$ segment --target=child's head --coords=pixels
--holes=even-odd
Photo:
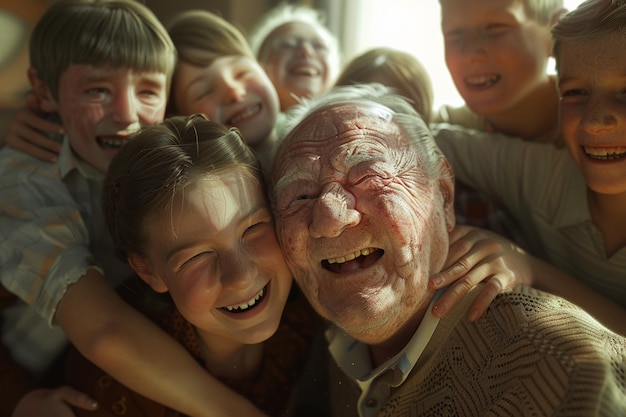
[[[257,343],[271,336],[276,329],[290,289],[291,279],[277,242],[258,161],[237,130],[227,128],[200,115],[167,119],[163,124],[144,128],[113,160],[104,184],[103,203],[107,224],[117,248],[142,279],[158,292],[169,292],[177,308],[201,332],[228,338],[243,343]]]
[[[29,77],[35,91],[41,99],[43,110],[58,113],[73,149],[78,156],[101,171],[105,171],[112,156],[131,133],[138,130],[140,126],[159,122],[163,119],[169,84],[176,58],[175,49],[165,29],[151,11],[134,0],[60,0],[52,4],[36,25],[31,36]]]
[[[440,0],[441,8],[441,23],[444,40],[446,64],[457,89],[469,108],[479,115],[488,116],[506,111],[526,97],[539,86],[546,83],[549,77],[547,65],[551,52],[552,43],[550,30],[563,10],[563,0]]]
[[[358,83],[368,83],[377,82],[393,88],[400,94],[410,99],[415,109],[427,122],[431,120],[433,105],[433,92],[431,80],[424,66],[410,53],[385,47],[371,49],[356,57],[346,64],[337,79],[336,85],[348,85]]]
[[[613,0],[588,0],[580,5],[577,9],[565,15],[553,29],[554,43],[554,54],[557,66],[559,92],[561,97],[560,108],[560,120],[563,137],[571,155],[585,177],[588,187],[597,194],[626,194],[626,80],[624,73],[626,66],[626,36],[626,2]]]
[[[181,13],[170,23],[168,30],[178,52],[178,62],[173,79],[169,113],[187,115],[197,113],[206,114],[210,119],[239,129],[250,146],[257,148],[270,136],[276,122],[279,110],[278,98],[275,89],[266,74],[256,61],[245,38],[240,31],[227,21],[209,12],[201,10],[194,10]]]
[[[260,22],[250,36],[250,44],[259,62],[271,79],[279,95],[282,111],[297,103],[297,98],[311,98],[324,92],[330,88],[339,67],[339,52],[336,38],[324,24],[324,19],[320,12],[307,6],[293,5],[284,3],[270,11]]]

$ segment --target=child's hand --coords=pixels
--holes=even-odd
[[[62,126],[44,118],[44,114],[39,110],[39,102],[35,94],[31,92],[26,96],[27,105],[16,112],[10,121],[5,137],[5,144],[25,153],[46,161],[54,161],[61,149],[61,144],[47,136],[44,132],[54,135],[58,135],[63,133]]]
[[[450,235],[450,250],[442,271],[430,277],[429,286],[434,289],[450,286],[433,305],[432,314],[436,317],[442,317],[471,289],[483,280],[486,284],[468,312],[469,321],[475,321],[486,311],[490,304],[497,295],[518,285],[532,283],[532,271],[528,264],[529,255],[513,243],[500,235],[484,230],[472,227],[457,225]]]
[[[76,407],[90,411],[97,410],[97,403],[86,394],[68,386],[62,386],[55,389],[40,389],[34,390],[25,395],[20,401],[13,412],[12,417],[76,417],[71,407]]]

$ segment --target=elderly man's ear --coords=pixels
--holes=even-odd
[[[454,192],[454,174],[450,164],[446,159],[441,160],[440,173],[441,173],[439,183],[443,199],[444,211],[448,232],[451,232],[455,226]]]

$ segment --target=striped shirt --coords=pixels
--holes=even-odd
[[[587,201],[587,188],[584,178],[566,148],[557,148],[549,144],[532,143],[498,135],[474,131],[451,125],[433,125],[433,132],[439,146],[452,165],[456,179],[493,196],[503,203],[524,232],[529,251],[576,278],[605,296],[626,307],[626,247],[621,248],[609,257],[606,255],[603,236],[592,220]]]
[[[104,225],[100,202],[103,174],[77,159],[71,150],[66,140],[56,163],[44,162],[8,147],[0,149],[0,281],[8,290],[16,295],[35,312],[17,306],[10,312],[23,311],[21,319],[7,319],[9,312],[4,312],[3,339],[11,350],[20,352],[20,356],[25,356],[21,361],[25,367],[36,360],[40,363],[37,367],[43,367],[58,348],[51,352],[45,347],[51,343],[51,333],[49,327],[54,324],[54,315],[58,304],[69,286],[78,281],[89,268],[96,268],[106,276],[113,286],[130,275],[130,267],[115,257],[112,242]],[[38,316],[42,323],[34,323]]]

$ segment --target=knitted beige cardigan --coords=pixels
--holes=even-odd
[[[499,295],[484,316],[473,325],[465,319],[465,312],[475,297],[476,291],[439,322],[438,327],[405,383],[395,390],[376,416],[411,417],[424,416],[441,417],[518,416],[607,417],[626,416],[626,338],[619,336],[603,327],[580,308],[562,299],[528,287],[518,287],[513,292]],[[359,390],[336,366],[331,366],[331,378],[341,378],[340,384],[333,380],[331,392],[333,415],[337,417],[357,416],[356,406]]]

